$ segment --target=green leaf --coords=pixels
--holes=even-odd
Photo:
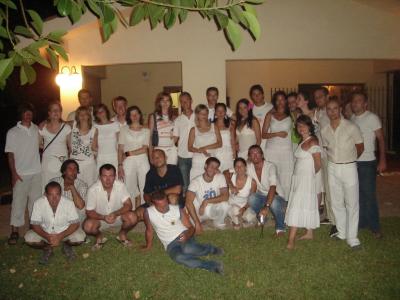
[[[58,61],[57,56],[54,51],[50,48],[46,48],[47,56],[48,54],[48,59],[51,65],[52,69],[57,70],[58,68]]]
[[[245,27],[248,27],[249,26],[246,19],[243,15],[243,10],[238,6],[234,6],[229,9],[229,10],[231,17],[234,21],[238,23],[242,23]]]
[[[33,38],[34,36],[30,30],[26,27],[18,25],[17,25],[14,30],[14,33],[20,35],[30,38]]]
[[[104,19],[104,23],[111,23],[115,18],[115,13],[111,6],[110,6],[106,4],[101,4],[100,7],[103,13]]]
[[[24,63],[21,67],[20,70],[20,77],[21,85],[23,85],[27,83],[31,84],[35,82],[36,78],[36,73],[34,69],[31,65],[27,64]]]
[[[110,37],[112,33],[112,29],[110,24],[108,23],[103,23],[101,28],[102,30],[102,34],[103,40],[104,42],[108,40]]]
[[[0,81],[5,81],[11,74],[14,68],[13,58],[8,58],[6,59],[0,60]]]
[[[247,3],[257,4],[261,4],[264,3],[265,0],[246,0]]]
[[[50,32],[46,37],[47,39],[52,41],[54,42],[61,43],[62,41],[62,37],[68,32],[65,30],[57,30]]]
[[[31,23],[36,32],[40,35],[42,34],[43,26],[43,21],[42,19],[36,11],[32,10],[27,10],[27,11],[32,19],[33,23],[32,21]]]
[[[25,85],[28,81],[28,79],[27,75],[23,66],[21,66],[20,69],[20,83],[21,85]]]
[[[66,61],[68,61],[68,54],[67,56],[66,52],[62,46],[55,44],[51,44],[50,47],[55,50],[58,54],[60,56]]]
[[[32,49],[36,49],[36,50],[43,47],[48,45],[48,42],[46,40],[42,39],[37,41],[36,41],[29,45],[27,48]]]
[[[151,28],[152,29],[154,29],[156,27],[163,16],[164,14],[165,7],[164,7],[151,4],[147,5],[150,20]]]
[[[222,30],[228,26],[229,17],[224,14],[218,11],[217,11],[215,15],[215,17],[217,21],[217,23]]]
[[[180,23],[182,23],[186,20],[188,13],[188,11],[184,9],[181,9],[179,13],[179,17]]]
[[[237,50],[240,45],[242,40],[242,37],[240,31],[239,25],[230,19],[229,19],[227,27],[225,28],[227,36],[232,46],[233,50]]]
[[[71,0],[59,0],[57,4],[57,8],[58,12],[61,16],[66,16],[70,15],[72,8],[72,4]]]
[[[91,11],[99,17],[97,18],[103,19],[104,17],[102,12],[100,8],[97,3],[93,0],[87,0],[87,4]]]
[[[175,24],[176,18],[176,14],[174,10],[172,9],[168,9],[168,10],[164,17],[164,23],[166,28],[169,29]]]
[[[82,15],[82,10],[80,6],[74,2],[72,2],[71,13],[70,12],[69,17],[71,21],[73,24],[79,21]]]
[[[140,2],[137,0],[119,0],[118,3],[119,3],[123,6],[129,6],[131,7],[136,5]]]
[[[255,40],[259,39],[261,31],[259,22],[258,21],[256,17],[252,14],[248,12],[243,12],[243,14],[247,21],[249,25],[249,27],[248,27],[250,31],[254,37]]]
[[[134,26],[141,22],[143,20],[145,13],[145,9],[143,5],[141,4],[139,4],[133,9],[130,18],[130,23],[129,21],[130,26]]]
[[[8,39],[8,35],[6,29],[2,26],[0,26],[0,37]]]
[[[15,4],[14,5],[13,1],[9,0],[0,0],[0,4],[2,4],[12,9],[16,10],[17,8]]]
[[[255,8],[253,8],[255,7],[249,4],[244,4],[243,6],[244,10],[252,14],[256,17],[257,17],[257,13]]]
[[[112,21],[112,22],[109,23],[110,27],[111,27],[112,33],[116,32],[118,24],[118,18],[115,17]]]
[[[0,41],[0,51],[4,49],[4,45],[1,39]],[[4,54],[2,53],[0,53],[0,54]],[[0,59],[2,59],[1,57]]]

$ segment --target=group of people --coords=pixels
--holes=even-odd
[[[192,96],[187,92],[182,92],[179,97],[181,113],[175,116],[171,96],[167,93],[158,93],[155,102],[155,109],[145,126],[143,113],[137,105],[129,106],[126,98],[120,96],[111,100],[115,116],[111,117],[108,107],[103,104],[92,106],[93,100],[89,91],[84,89],[78,92],[80,107],[69,115],[66,123],[62,119],[62,107],[59,102],[49,103],[48,118],[37,127],[32,121],[34,109],[29,103],[24,103],[20,110],[21,121],[8,131],[5,148],[12,176],[13,196],[11,215],[11,234],[8,240],[9,245],[16,244],[19,238],[18,228],[24,225],[26,205],[29,213],[30,229],[25,235],[25,243],[44,250],[39,262],[46,264],[53,253],[53,248],[63,242],[63,251],[69,260],[76,258],[72,246],[83,243],[87,235],[96,236],[92,250],[100,250],[108,240],[103,234],[104,228],[120,227],[116,240],[126,247],[132,247],[132,242],[126,234],[139,222],[144,222],[146,226],[144,250],[151,249],[154,231],[173,260],[184,265],[222,273],[223,265],[220,261],[201,260],[201,256],[210,254],[221,255],[223,250],[212,245],[198,243],[194,238],[194,234],[201,234],[205,221],[222,230],[230,221],[234,229],[260,224],[272,215],[275,222],[275,235],[281,238],[289,226],[287,249],[293,249],[297,239],[312,239],[314,229],[324,222],[331,223],[330,237],[344,241],[354,249],[359,249],[358,228],[369,228],[377,238],[381,237],[378,206],[376,196],[376,173],[386,170],[384,137],[379,117],[369,111],[367,95],[356,91],[351,98],[352,116],[347,120],[343,115],[340,101],[330,97],[326,87],[317,88],[311,96],[304,92],[286,94],[282,91],[275,92],[270,103],[265,100],[262,85],[253,85],[249,93],[250,99],[239,99],[234,113],[224,103],[218,102],[218,89],[212,86],[206,90],[207,103],[192,108]],[[379,161],[375,156],[375,142],[379,145]],[[298,228],[305,228],[304,234],[297,238]]]

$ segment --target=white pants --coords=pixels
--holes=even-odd
[[[77,162],[79,166],[79,171],[78,178],[84,181],[88,186],[89,187],[96,181],[98,177],[98,173],[96,172],[97,168],[96,162],[93,160],[89,161],[77,161]]]
[[[325,195],[324,199],[323,199],[325,207],[326,212],[326,216],[330,221],[332,225],[335,225],[335,220],[332,208],[331,201],[331,196],[329,187],[328,176],[328,161],[327,157],[322,156],[321,163],[322,161],[321,167],[322,177],[324,185]]]
[[[123,163],[123,167],[125,175],[125,183],[127,187],[128,191],[131,196],[133,207],[135,207],[135,203],[134,203],[136,196],[140,195],[142,205],[144,202],[143,195],[143,191],[145,184],[146,175],[150,168],[147,154],[139,154],[141,155],[129,156],[125,159]]]
[[[72,243],[80,243],[84,241],[86,237],[86,235],[84,231],[80,228],[78,228],[78,229],[68,236],[63,239],[63,241],[68,241]],[[27,231],[24,237],[26,243],[30,244],[39,243],[42,241],[48,242],[47,240],[32,230],[28,230],[30,231]]]
[[[203,215],[200,215],[199,212],[198,208],[196,206],[196,211],[200,221],[211,220],[213,221],[215,227],[221,227],[225,226],[225,218],[227,215],[229,209],[229,205],[227,201],[224,201],[219,203],[213,204],[208,204],[206,207]]]
[[[360,244],[360,242],[357,237],[358,232],[359,212],[359,189],[357,168],[356,163],[346,164],[336,164],[329,162],[328,167],[328,177],[329,187],[331,194],[331,200],[332,208],[335,219],[338,232],[338,238],[345,239],[350,246],[356,246]]]
[[[177,165],[178,159],[178,155],[176,146],[173,146],[169,147],[155,147],[155,149],[158,149],[163,150],[166,156],[167,160],[167,164]]]
[[[33,207],[34,201],[35,201],[42,196],[42,186],[41,173],[31,175],[21,175],[22,181],[18,180],[13,188],[13,198],[11,208],[11,214],[10,225],[17,227],[23,226],[25,222],[25,210],[28,203],[29,220],[31,215]]]

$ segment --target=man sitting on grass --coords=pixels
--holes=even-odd
[[[144,219],[146,227],[145,237],[146,237],[145,251],[151,249],[153,237],[153,229],[162,243],[169,256],[176,262],[184,265],[190,268],[200,268],[215,272],[219,274],[223,274],[223,266],[222,262],[207,260],[203,260],[198,257],[211,254],[218,255],[223,255],[223,250],[210,244],[203,244],[197,243],[193,237],[194,229],[184,209],[180,209],[178,205],[169,204],[166,194],[162,191],[157,191],[152,194],[152,206],[148,207],[144,214]]]
[[[92,185],[88,190],[86,208],[87,218],[83,224],[83,228],[86,234],[96,236],[96,242],[91,250],[99,250],[107,240],[103,235],[101,231],[110,227],[120,226],[120,231],[116,239],[126,247],[131,247],[132,243],[127,237],[127,232],[134,228],[137,222],[136,214],[132,210],[132,204],[129,193],[124,183],[120,181],[116,180],[116,170],[114,166],[110,164],[106,164],[100,167],[99,174],[99,180]]]
[[[61,195],[61,186],[56,182],[49,182],[45,188],[45,195],[34,202],[31,220],[32,229],[25,234],[25,242],[32,247],[43,249],[43,254],[38,263],[47,264],[53,253],[53,248],[57,247],[63,240],[63,252],[70,261],[74,259],[75,255],[71,247],[80,244],[85,240],[85,233],[79,227],[79,218],[73,202]]]

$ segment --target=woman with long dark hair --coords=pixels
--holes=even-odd
[[[236,128],[235,132],[236,136],[238,157],[241,157],[247,160],[248,152],[249,147],[256,144],[260,146],[261,140],[261,133],[260,126],[258,121],[253,115],[252,109],[254,105],[253,103],[246,99],[242,99],[237,102],[236,108]]]
[[[282,91],[273,93],[272,102],[274,109],[267,114],[264,121],[262,137],[266,139],[266,148],[264,152],[267,160],[275,164],[277,168],[277,172],[281,186],[284,192],[283,198],[287,200],[289,196],[290,185],[294,162],[292,141],[291,140],[292,120],[290,116],[286,94]]]
[[[234,128],[234,124],[232,120],[228,117],[227,112],[227,106],[223,103],[217,103],[215,106],[215,114],[213,123],[217,126],[220,132],[222,140],[222,147],[215,150],[215,155],[219,160],[221,164],[219,168],[221,172],[233,168],[233,162],[236,154],[234,150],[236,145]]]

